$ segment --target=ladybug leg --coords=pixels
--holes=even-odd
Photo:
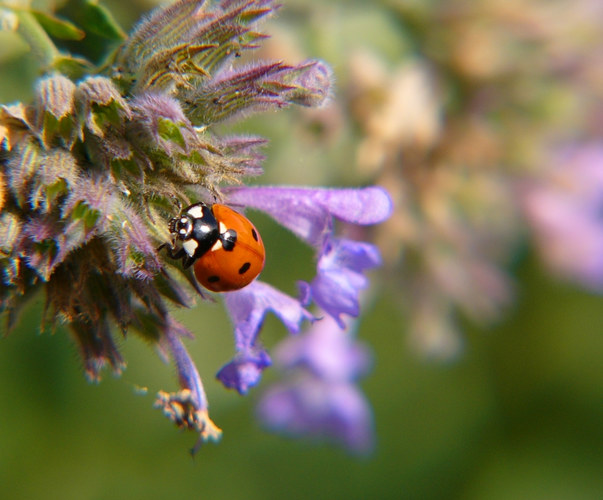
[[[173,244],[164,243],[158,247],[156,251],[158,252],[165,248],[167,253],[169,257],[175,260],[187,258],[189,256],[182,247],[176,250]]]
[[[165,243],[156,248],[158,252],[164,248],[166,249],[166,252],[169,257],[175,260],[182,259],[183,263],[183,269],[187,269],[194,263],[196,259],[189,256],[183,248],[179,248],[178,250],[175,250],[175,247],[169,244]]]
[[[162,244],[156,248],[156,252],[160,252],[162,249],[166,248],[168,249],[168,253],[172,248],[172,246],[171,245],[167,243],[164,243]]]
[[[184,251],[184,255],[181,257],[183,260],[183,269],[187,269],[194,263],[196,259],[191,257],[185,252]]]

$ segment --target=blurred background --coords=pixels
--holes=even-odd
[[[276,374],[268,369],[261,385],[244,398],[223,388],[213,376],[233,354],[231,326],[221,303],[201,303],[193,310],[175,313],[197,336],[187,344],[204,379],[213,419],[225,432],[219,445],[206,444],[193,459],[187,452],[195,436],[177,431],[152,405],[156,391],[176,387],[174,370],[160,360],[154,349],[133,335],[119,342],[129,367],[119,379],[107,375],[98,386],[86,382],[75,346],[63,329],[40,334],[41,298],[24,313],[16,331],[0,340],[0,496],[9,499],[209,498],[214,499],[330,498],[597,499],[603,497],[603,313],[602,245],[571,245],[585,236],[567,229],[579,225],[576,218],[561,226],[546,221],[538,193],[552,193],[546,213],[567,214],[568,199],[587,197],[577,186],[597,184],[574,176],[588,160],[602,171],[603,50],[600,30],[603,8],[598,1],[417,1],[413,0],[341,1],[286,0],[276,16],[262,27],[272,37],[254,57],[300,61],[307,58],[323,58],[335,71],[332,104],[318,110],[291,109],[252,117],[222,130],[258,134],[270,138],[262,183],[339,186],[379,183],[390,189],[397,211],[389,222],[360,236],[376,240],[383,252],[385,268],[372,274],[373,286],[358,326],[358,337],[373,349],[375,367],[361,385],[374,410],[377,441],[373,453],[359,458],[328,445],[276,436],[263,430],[254,417],[255,403]],[[295,295],[297,280],[313,277],[312,252],[262,214],[250,214],[262,234],[269,255],[263,279]],[[10,33],[0,32],[0,102],[29,101],[39,68],[26,45]],[[105,2],[126,30],[157,1]],[[283,325],[269,316],[261,336],[271,347],[286,335]],[[594,228],[603,240],[603,181],[594,197]],[[593,251],[595,264],[584,270]],[[292,275],[291,262],[300,263]]]

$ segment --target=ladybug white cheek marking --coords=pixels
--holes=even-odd
[[[219,238],[213,246],[212,246],[210,250],[212,251],[216,251],[221,249],[223,247],[222,242]]]
[[[224,223],[220,221],[219,224],[219,231],[221,235],[227,231],[227,228]]]
[[[196,206],[187,211],[188,214],[194,218],[199,218],[199,219],[203,217],[203,208],[200,206]]]
[[[191,257],[193,256],[198,246],[198,242],[197,241],[193,239],[189,239],[189,240],[184,241],[182,245],[187,254]]]

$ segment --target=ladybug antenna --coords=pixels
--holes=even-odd
[[[182,209],[182,204],[180,200],[177,196],[173,195],[174,204],[175,204],[178,211],[179,213]]]

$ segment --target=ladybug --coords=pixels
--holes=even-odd
[[[241,289],[253,281],[263,269],[265,260],[265,249],[261,238],[255,226],[243,215],[222,204],[209,205],[199,202],[185,208],[178,217],[173,218],[167,223],[172,236],[172,246],[165,244],[159,248],[167,247],[169,256],[175,259],[182,259],[184,269],[194,265],[194,273],[198,281],[206,288],[215,292],[223,292]],[[176,250],[176,241],[182,242]]]

